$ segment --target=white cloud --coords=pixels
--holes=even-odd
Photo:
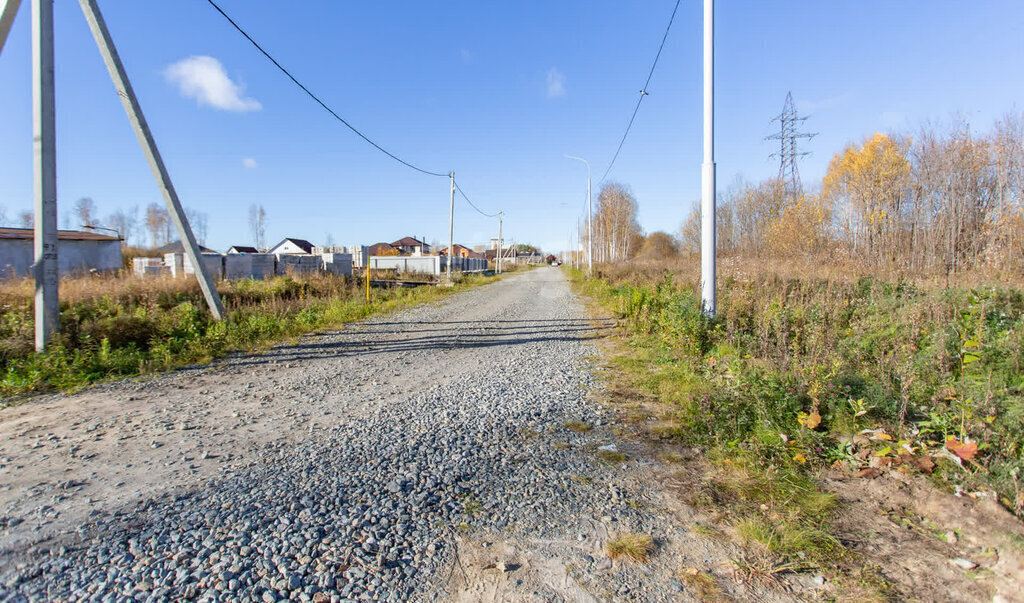
[[[167,66],[163,73],[167,81],[177,86],[183,96],[196,99],[200,105],[206,105],[223,110],[240,112],[261,110],[262,106],[257,100],[243,96],[245,87],[232,81],[228,76],[222,64],[215,58],[208,56],[192,56]]]
[[[461,48],[459,52],[461,61],[465,64],[469,65],[475,62],[475,56],[473,52],[465,48]]]
[[[250,157],[247,157],[242,159],[242,165],[246,168],[256,168],[258,164],[255,159]]]
[[[547,71],[546,79],[547,85],[547,96],[551,98],[565,97],[566,93],[565,83],[566,78],[565,74],[560,71],[557,68],[553,67]]]

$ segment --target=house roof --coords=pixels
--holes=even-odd
[[[470,254],[475,253],[468,248],[458,243],[454,243],[452,247],[458,252],[462,250],[467,250]],[[439,255],[447,255],[448,251],[448,247],[445,247],[438,252]]]
[[[74,240],[115,241],[119,241],[120,238],[91,232],[67,230],[57,230],[58,240]],[[34,240],[34,229],[30,228],[18,228],[0,227],[0,239],[23,240]]]
[[[236,245],[230,247],[229,251],[233,249],[238,253],[259,253],[258,249],[252,246]]]
[[[301,249],[306,253],[312,253],[313,247],[312,243],[306,240],[294,238],[285,238],[271,249],[275,249],[285,243],[290,242],[297,246]]]
[[[422,246],[426,244],[413,237],[406,236],[399,240],[390,244],[395,247],[404,246]]]
[[[379,242],[368,247],[368,254],[371,255],[379,254],[380,251],[392,250],[394,247],[393,245],[385,242]]]
[[[184,249],[183,245],[180,240],[179,240],[151,250],[153,252],[162,254],[171,253],[183,253]],[[199,245],[200,253],[216,253],[215,250]]]

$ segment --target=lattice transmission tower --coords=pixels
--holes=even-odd
[[[780,159],[780,165],[778,179],[783,183],[784,197],[790,197],[795,200],[801,195],[802,189],[797,162],[798,158],[809,154],[809,152],[799,152],[797,143],[798,139],[810,139],[818,134],[801,132],[798,129],[808,117],[798,117],[790,91],[786,97],[782,112],[771,121],[780,123],[780,128],[778,133],[768,136],[765,140],[777,140],[780,144],[779,151],[770,155]]]

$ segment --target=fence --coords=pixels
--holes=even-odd
[[[290,273],[306,274],[324,271],[336,275],[352,275],[352,255],[339,253],[328,253],[316,255],[229,254],[203,253],[202,259],[212,277],[217,280],[262,279]],[[183,253],[168,253],[162,258],[133,258],[133,273],[138,277],[154,276],[164,274],[169,274],[176,278],[183,275],[190,275],[195,273],[191,263]]]

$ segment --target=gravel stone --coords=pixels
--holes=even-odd
[[[587,400],[587,390],[595,385],[586,357],[594,355],[591,324],[559,271],[544,267],[428,305],[377,318],[259,355],[232,359],[205,374],[246,375],[247,364],[276,367],[234,387],[237,399],[290,406],[280,431],[301,429],[309,435],[296,441],[271,439],[254,452],[234,451],[253,457],[194,487],[146,498],[133,508],[108,508],[67,538],[69,546],[42,555],[29,546],[0,576],[13,600],[128,600],[133,587],[139,599],[278,600],[430,600],[447,598],[458,544],[469,533],[580,543],[580,520],[612,531],[623,524],[653,532],[651,514],[622,501],[638,498],[620,480],[632,463],[613,468],[594,462],[593,450],[615,438],[605,428],[578,435],[561,427],[570,419],[600,426],[609,423],[604,410]],[[679,594],[667,584],[653,585],[643,572],[615,569],[606,559],[575,549],[575,565],[608,582],[606,592],[653,600],[670,600]],[[229,430],[230,425],[204,424],[200,414],[169,418],[167,424],[180,438]],[[112,384],[156,399],[169,377],[142,383]],[[189,457],[216,460],[227,454],[198,448]],[[244,429],[252,410],[229,417]],[[512,576],[518,564],[511,557],[500,566]]]

